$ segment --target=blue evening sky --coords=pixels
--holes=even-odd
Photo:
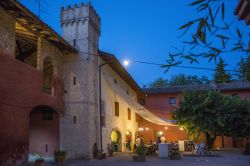
[[[181,33],[178,28],[195,16],[192,8],[187,5],[191,2],[191,0],[91,0],[92,4],[100,16],[102,22],[100,44],[100,48],[101,50],[115,54],[119,60],[129,59],[132,61],[144,61],[158,63],[165,63],[169,50],[175,46],[181,46],[181,41],[178,37]],[[213,72],[211,71],[177,68],[172,68],[168,73],[164,73],[164,69],[157,66],[141,64],[133,62],[127,69],[140,86],[148,83],[159,77],[167,78],[180,73],[191,75],[207,76],[212,79]],[[53,29],[61,34],[61,29],[59,21],[60,11],[60,7],[69,5],[73,6],[75,3],[86,2],[86,0],[41,0],[41,19],[53,28]],[[236,54],[229,54],[224,56],[229,68],[235,67],[241,56]],[[38,14],[38,9],[37,0],[19,0],[27,7],[36,14]],[[214,62],[208,63],[204,60],[198,65],[191,65],[193,66],[213,68],[215,67]],[[244,21],[240,21],[239,24],[241,24],[242,30],[249,32],[249,27],[246,26]],[[231,6],[231,9],[226,9],[234,11],[235,6]],[[237,0],[233,0],[235,1],[233,5],[236,5]],[[186,66],[191,66],[187,62]],[[231,15],[236,18],[236,16]]]

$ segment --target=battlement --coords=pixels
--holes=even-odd
[[[62,26],[66,25],[67,27],[70,23],[72,25],[73,23],[87,20],[98,30],[96,31],[100,31],[100,24],[101,20],[99,16],[94,8],[91,4],[90,2],[85,3],[87,4],[81,3],[78,5],[79,4],[75,4],[72,8],[69,4],[66,8],[62,7],[61,8],[60,21]]]

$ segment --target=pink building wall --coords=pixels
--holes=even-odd
[[[172,119],[172,115],[171,111],[174,111],[178,106],[180,102],[181,97],[181,93],[166,93],[164,94],[148,94],[145,99],[145,107],[153,113],[158,116],[162,118]],[[186,131],[183,131],[178,128],[180,127],[170,127],[170,125],[166,131],[165,126],[162,126],[151,123],[143,119],[143,121],[138,123],[140,128],[144,128],[144,131],[140,131],[140,134],[143,135],[144,140],[147,141],[155,139],[155,135],[154,132],[157,131],[162,131],[166,137],[167,141],[188,140],[190,138],[189,137]],[[238,94],[241,98],[246,99],[250,99],[250,89],[248,90],[239,90],[223,91],[222,93],[226,95],[233,95]],[[224,137],[224,148],[232,148],[233,146],[233,141],[231,137]],[[220,149],[222,146],[222,141],[221,137],[217,137],[215,141],[214,146],[215,148],[219,147]],[[176,104],[173,105],[169,104],[169,97],[176,97]],[[235,143],[238,147],[242,147],[244,146],[244,142],[242,139],[235,142]],[[149,130],[145,132],[145,128],[149,128]]]
[[[63,100],[63,93],[64,93],[62,80],[55,76],[56,77],[54,83],[55,91],[55,95],[53,96],[47,94],[42,91],[42,72],[21,62],[17,60],[12,56],[8,55],[0,54],[0,98],[0,163],[10,157],[14,155],[18,156],[18,160],[28,159],[27,158],[29,150],[29,130],[30,112],[36,107],[42,105],[48,106],[61,113],[63,112],[64,103]]]

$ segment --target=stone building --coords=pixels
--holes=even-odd
[[[143,107],[139,103],[143,97],[143,93],[140,88],[119,62],[114,55],[99,51],[100,18],[90,3],[71,6],[61,9],[61,17],[62,37],[19,2],[15,0],[0,1],[0,74],[1,78],[0,83],[0,149],[0,162],[4,162],[13,155],[17,161],[27,161],[28,155],[34,153],[52,157],[55,150],[65,150],[69,158],[92,157],[94,143],[97,143],[99,148],[105,151],[108,143],[115,142],[118,151],[125,151],[128,140],[134,141],[138,125],[136,118],[137,109]]]
[[[164,118],[147,103],[152,96],[147,90],[146,108],[144,100],[145,94],[114,55],[99,50],[99,40],[101,29],[101,20],[94,8],[88,3],[61,8],[61,17],[62,37],[19,2],[15,0],[0,1],[0,77],[0,120],[0,164],[11,158],[18,161],[18,165],[28,160],[29,154],[38,154],[52,157],[55,150],[63,150],[67,152],[68,158],[74,158],[93,157],[93,146],[96,142],[99,148],[107,151],[107,144],[114,143],[117,152],[129,150],[137,135],[142,134],[138,128],[138,122],[147,120],[151,124],[171,127],[175,139],[186,139],[186,134],[179,132],[178,128],[171,123],[170,117]],[[166,109],[162,104],[166,99],[159,99],[157,95],[152,103],[159,103],[160,110]],[[171,95],[166,93],[165,97]],[[179,92],[174,94],[178,96]]]

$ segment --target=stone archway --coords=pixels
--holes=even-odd
[[[125,137],[126,143],[126,149],[127,151],[131,151],[132,149],[132,142],[133,138],[132,133],[130,130],[127,130]]]
[[[116,152],[118,152],[122,151],[122,135],[119,129],[115,128],[116,129],[112,129],[110,136],[111,142],[114,148],[115,153]]]
[[[46,106],[38,106],[33,109],[30,113],[29,132],[29,153],[32,154],[36,154],[46,156],[53,156],[54,152],[54,151],[59,149],[59,114],[50,107]]]

